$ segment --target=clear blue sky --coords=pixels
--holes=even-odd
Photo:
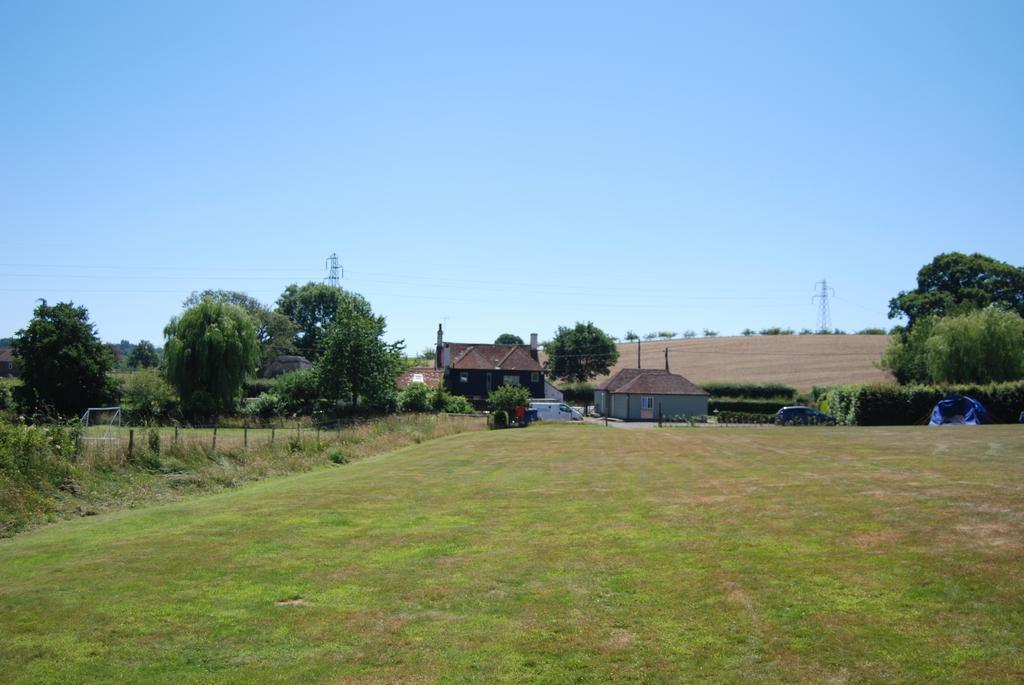
[[[360,292],[389,320],[388,338],[404,338],[413,352],[431,344],[442,317],[452,340],[489,341],[502,332],[550,337],[558,325],[590,320],[612,334],[710,328],[726,335],[773,325],[814,328],[817,311],[811,300],[816,280],[833,284],[832,324],[848,330],[887,325],[887,299],[913,285],[917,270],[941,251],[978,251],[1017,265],[1024,265],[1024,3],[1018,2],[450,3],[7,2],[0,7],[0,337],[26,325],[37,298],[86,304],[103,340],[162,341],[162,328],[193,289],[241,289],[271,304],[288,283],[323,279],[325,257],[336,251],[345,269],[344,287]]]

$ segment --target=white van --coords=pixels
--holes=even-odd
[[[583,416],[580,411],[565,404],[560,402],[549,402],[537,401],[531,403],[529,408],[537,411],[538,418],[541,420],[568,421],[583,420]]]

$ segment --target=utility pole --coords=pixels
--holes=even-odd
[[[328,270],[328,275],[325,279],[326,283],[334,287],[340,287],[340,278],[343,277],[343,268],[339,266],[339,261],[336,253],[332,253],[325,261],[325,266]]]
[[[815,300],[820,300],[817,321],[817,327],[816,332],[831,332],[832,327],[829,304],[829,297],[834,295],[834,289],[827,286],[827,280],[823,279],[815,284],[816,287],[820,285],[820,290],[812,298],[812,305]]]

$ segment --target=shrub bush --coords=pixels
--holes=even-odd
[[[526,387],[517,385],[503,385],[490,392],[488,398],[488,405],[493,412],[502,411],[506,413],[506,420],[514,411],[517,405],[529,406],[530,400],[530,395],[529,391]]]
[[[792,401],[797,393],[795,388],[779,383],[756,384],[748,383],[718,382],[711,382],[700,385],[714,398],[772,399]]]
[[[246,379],[243,388],[243,396],[251,398],[256,397],[264,393],[269,392],[273,389],[275,379],[262,378]]]
[[[321,394],[318,375],[314,369],[305,369],[281,375],[275,379],[273,385],[273,393],[279,397],[284,404],[284,411],[289,414],[295,414],[310,415],[322,408]]]
[[[412,383],[400,391],[398,397],[398,410],[401,412],[425,412],[432,409],[431,402],[431,395],[436,394],[426,384],[417,382],[418,383]]]
[[[593,405],[594,401],[594,387],[591,383],[583,382],[578,383],[566,384],[562,389],[565,402],[572,404],[587,406]]]
[[[277,395],[273,393],[262,393],[262,394],[246,403],[243,411],[244,415],[262,422],[267,422],[277,417],[282,416],[285,412],[285,402]]]
[[[77,472],[71,461],[75,456],[73,444],[69,431],[58,430],[56,434],[45,427],[5,423],[0,423],[0,538],[10,535],[23,527],[27,521],[42,512],[50,512],[54,507],[54,496],[59,486]]]
[[[174,390],[163,378],[156,368],[144,368],[128,374],[120,375],[122,413],[127,423],[134,425],[145,425],[162,421],[177,413],[178,398]]]
[[[716,411],[721,412],[725,411],[745,413],[774,414],[787,403],[777,400],[758,400],[736,399],[725,399],[723,400],[709,400],[709,411],[713,412]]]
[[[9,385],[5,384],[0,384],[0,412],[11,411],[15,410],[14,395]]]
[[[455,414],[469,414],[475,411],[473,407],[465,397],[456,395],[449,395],[446,401],[444,409],[445,412]]]
[[[915,385],[903,386],[888,384],[842,386],[831,389],[824,398],[832,415],[843,425],[921,425],[927,423],[934,405],[940,400],[951,394],[969,396],[981,402],[988,410],[993,421],[1000,423],[1015,423],[1024,403],[1024,382],[987,385],[939,386]]]
[[[718,415],[718,423],[723,424],[769,424],[774,422],[774,415],[768,414],[739,412],[733,411],[721,411]]]

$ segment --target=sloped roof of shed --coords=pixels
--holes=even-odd
[[[692,395],[707,396],[709,393],[682,376],[662,369],[622,369],[616,374],[598,385],[595,389],[611,393],[657,395]]]
[[[479,344],[449,343],[451,368],[461,370],[490,370],[525,371],[543,371],[540,362],[531,355],[530,347],[525,345]]]

